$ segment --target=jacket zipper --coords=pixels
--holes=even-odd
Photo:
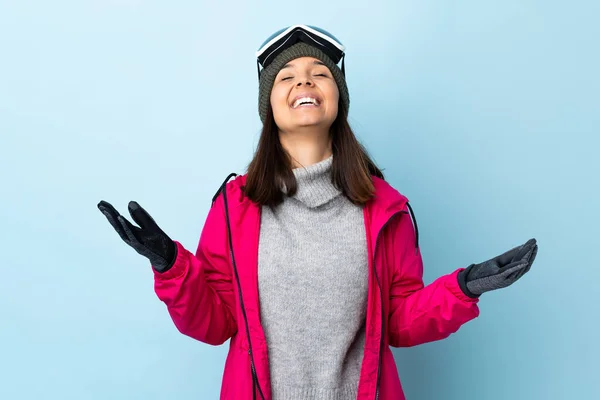
[[[379,288],[380,292],[381,312],[381,317],[382,325],[380,341],[380,347],[378,355],[378,364],[377,379],[376,394],[375,399],[378,400],[379,398],[380,374],[382,359],[381,355],[382,353],[384,340],[385,327],[384,304],[383,293],[380,280],[379,279],[375,263],[378,245],[381,234],[390,222],[399,214],[405,213],[405,211],[400,211],[394,213],[385,223],[379,231],[376,240],[375,247],[373,255],[373,267]]]
[[[228,206],[227,197],[225,186],[226,182],[235,174],[230,174],[221,187],[224,199],[224,204],[228,234],[230,253],[238,287],[241,308],[244,317],[249,348],[248,352],[250,356],[252,373],[253,375],[253,396],[255,399],[256,391],[256,385],[258,386],[258,390],[262,400],[266,400],[262,392],[257,376],[252,352],[252,348],[248,322],[243,299],[241,286],[238,272],[233,250],[233,246]],[[214,200],[219,193],[218,191],[213,200],[214,203]]]
[[[239,280],[239,276],[237,272],[237,268],[234,261],[233,263],[235,268],[234,268],[238,285],[238,289],[241,305],[241,306],[245,321],[247,337],[248,337],[248,344],[249,346],[248,353],[250,356],[252,373],[253,375],[253,396],[255,396],[256,391],[255,386],[258,380],[257,377],[254,361],[252,352],[252,348],[250,336],[248,323],[242,296],[241,287]],[[260,394],[262,399],[265,400],[264,394],[263,394],[259,384],[258,385],[258,390]],[[232,260],[233,258],[233,252],[232,255]]]
[[[248,352],[250,356],[251,360],[251,364],[253,384],[253,400],[257,399],[256,398],[256,389],[258,378],[257,380],[257,375],[255,369],[254,362],[251,349],[249,349]],[[262,392],[260,392],[261,395],[263,399],[264,400],[264,395],[263,397]],[[260,391],[260,387],[258,384],[259,388],[259,392]]]

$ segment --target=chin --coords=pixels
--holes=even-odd
[[[284,126],[286,131],[293,131],[294,129],[315,126],[313,127],[326,126],[331,126],[335,118],[331,119],[330,116],[325,115],[321,114],[318,115],[307,113],[303,115],[294,115],[293,113],[286,116],[280,116],[282,120],[281,124],[277,122],[279,118],[275,118],[276,126]]]
[[[317,115],[308,113],[303,115],[291,115],[289,121],[293,124],[299,124],[322,125],[333,122],[333,119],[330,118],[330,116],[322,114]]]
[[[325,123],[325,120],[318,118],[307,116],[308,117],[294,119],[292,122],[295,125],[302,125],[300,126],[309,125],[320,125]]]

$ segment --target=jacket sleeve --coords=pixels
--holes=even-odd
[[[203,228],[195,255],[186,250],[179,242],[175,241],[177,248],[176,261],[170,269],[162,273],[154,271],[155,291],[160,300],[164,302],[177,329],[183,334],[210,345],[220,345],[233,336],[237,331],[233,285],[228,246],[228,241],[223,203],[223,196],[219,196],[210,209]]]
[[[420,249],[417,245],[416,231],[410,216],[407,211],[390,223],[390,231],[392,251],[397,252],[393,258],[396,262],[390,287],[389,342],[391,347],[408,347],[443,339],[455,332],[465,323],[479,316],[478,299],[473,299],[465,295],[458,286],[457,273],[464,268],[458,269],[451,273],[440,277],[426,287],[423,282],[423,263]]]

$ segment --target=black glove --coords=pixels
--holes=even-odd
[[[532,238],[522,245],[516,247],[494,258],[479,264],[472,264],[458,274],[458,278],[459,286],[466,295],[473,298],[479,297],[482,293],[493,290],[509,286],[516,281],[523,275],[528,272],[536,256],[538,248],[536,239]]]
[[[111,204],[105,201],[100,201],[97,206],[120,236],[125,242],[132,247],[140,254],[148,258],[154,269],[159,272],[163,272],[169,269],[175,261],[177,250],[175,243],[161,230],[149,214],[135,201],[129,201],[128,208],[133,219],[141,228],[135,226],[117,212]]]

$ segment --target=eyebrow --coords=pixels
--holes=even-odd
[[[318,60],[315,60],[311,63],[314,65],[318,65],[327,66],[324,63]],[[289,68],[287,67],[292,67],[292,65],[291,63],[287,63],[280,69]]]

